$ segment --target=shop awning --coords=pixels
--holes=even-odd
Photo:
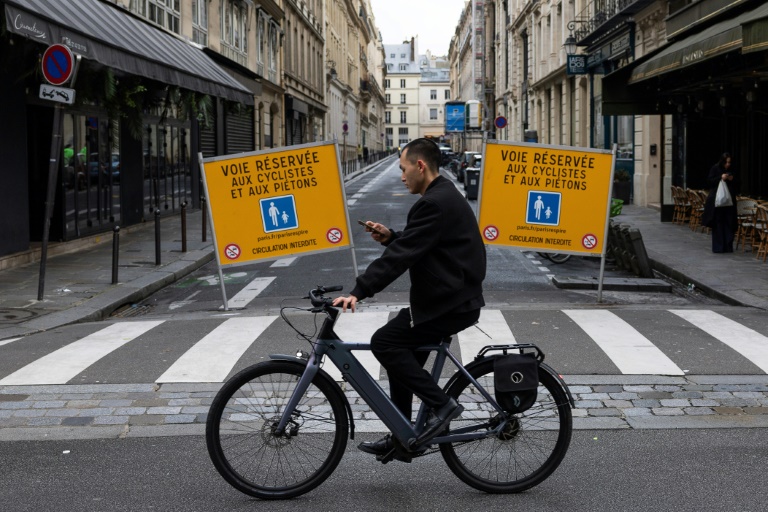
[[[47,45],[57,43],[66,44],[74,53],[121,71],[210,95],[249,105],[254,103],[253,94],[225,71],[200,49],[179,38],[135,17],[121,8],[95,0],[4,0],[7,30]]]
[[[768,32],[766,22],[768,15],[768,2],[751,11],[745,12],[738,16],[718,23],[669,45],[652,58],[634,67],[629,78],[630,85],[671,71],[675,71],[725,53],[741,49],[745,52],[768,49]]]

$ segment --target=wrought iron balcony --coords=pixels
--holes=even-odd
[[[624,24],[628,18],[654,2],[656,0],[594,0],[569,23],[568,27],[572,32],[579,46],[588,46],[594,43]]]

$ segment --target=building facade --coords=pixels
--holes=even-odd
[[[433,56],[429,50],[424,54],[418,57],[421,77],[419,84],[419,137],[428,137],[440,142],[445,142],[445,103],[451,100],[450,89],[450,71],[447,58],[443,56]]]
[[[392,148],[400,148],[410,141],[419,137],[420,122],[419,115],[419,97],[421,74],[417,58],[418,53],[417,38],[413,38],[409,41],[405,41],[401,44],[385,44],[384,48],[386,67],[386,74],[384,91],[386,104],[385,117],[385,136],[387,147]]]
[[[283,84],[285,88],[285,139],[286,145],[300,144],[324,139],[323,126],[327,109],[325,101],[324,45],[324,0],[284,0],[285,18],[285,34],[264,14],[260,15],[269,28],[265,39],[261,44],[278,47],[280,41],[285,40],[283,51]]]

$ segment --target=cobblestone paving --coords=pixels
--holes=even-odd
[[[87,437],[91,435],[110,437],[153,435],[202,434],[209,407],[221,384],[104,384],[99,385],[27,386],[0,387],[0,440],[39,438],[46,432],[61,436]],[[661,379],[673,383],[617,384],[587,384],[571,383],[569,387],[575,402],[573,413],[575,428],[582,429],[741,427],[768,427],[768,380],[733,377],[720,379],[720,383],[703,383],[683,378]],[[357,432],[380,432],[386,429],[355,391],[347,391]],[[571,380],[586,380],[591,376],[582,376]]]

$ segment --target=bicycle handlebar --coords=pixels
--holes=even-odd
[[[335,285],[326,287],[318,285],[317,289],[310,290],[308,296],[313,307],[320,307],[329,306],[333,303],[333,298],[328,298],[323,295],[326,293],[343,290],[343,286],[339,285]]]

